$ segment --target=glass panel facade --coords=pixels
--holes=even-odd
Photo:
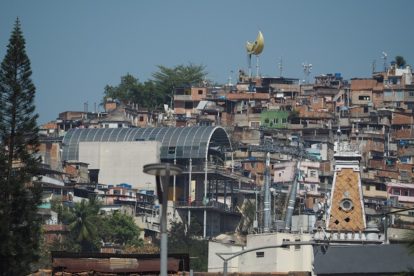
[[[79,142],[107,142],[140,141],[157,141],[161,142],[160,159],[175,159],[173,158],[184,159],[192,158],[199,159],[205,159],[208,151],[208,147],[212,146],[226,148],[231,148],[229,138],[226,132],[223,128],[216,126],[199,126],[195,127],[181,127],[177,128],[173,127],[151,128],[113,128],[91,129],[72,129],[67,132],[63,140],[63,160],[78,160],[79,152]]]

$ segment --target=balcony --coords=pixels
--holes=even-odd
[[[203,209],[210,210],[226,213],[240,214],[239,213],[239,212],[236,208],[230,207],[226,204],[220,202],[214,201],[210,201],[205,204],[203,201],[194,201],[190,203],[186,201],[176,201],[175,203],[174,201],[175,207],[175,208],[180,209],[205,210]]]
[[[392,138],[395,139],[407,139],[414,138],[414,131],[410,129],[400,129],[402,130],[398,130],[393,133],[392,134]]]

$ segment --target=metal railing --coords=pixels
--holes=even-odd
[[[227,212],[237,212],[239,211],[235,208],[231,208],[226,204],[220,202],[214,201],[202,202],[204,201],[193,201],[190,203],[186,201],[177,201],[173,203],[176,208],[184,207],[185,208],[202,208],[215,209]]]

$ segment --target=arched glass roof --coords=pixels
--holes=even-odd
[[[67,132],[63,140],[63,149],[62,160],[78,160],[79,154],[79,142],[106,142],[139,141],[157,141],[161,142],[161,146],[160,159],[186,159],[193,158],[206,159],[209,149],[218,149],[225,150],[231,148],[230,141],[227,133],[222,127],[216,126],[198,126],[194,127],[172,127],[150,128],[112,128],[90,129],[72,129]]]

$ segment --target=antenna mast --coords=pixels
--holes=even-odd
[[[280,57],[279,64],[279,69],[280,77],[282,77],[283,69],[283,62],[282,57]]]
[[[302,63],[303,70],[305,77],[305,83],[308,83],[309,79],[308,81],[308,78],[312,69],[312,64],[310,64],[306,62],[304,63]]]
[[[388,71],[387,70],[387,56],[388,56],[386,52],[383,51],[382,53],[382,57],[381,57],[384,61],[384,72]]]

